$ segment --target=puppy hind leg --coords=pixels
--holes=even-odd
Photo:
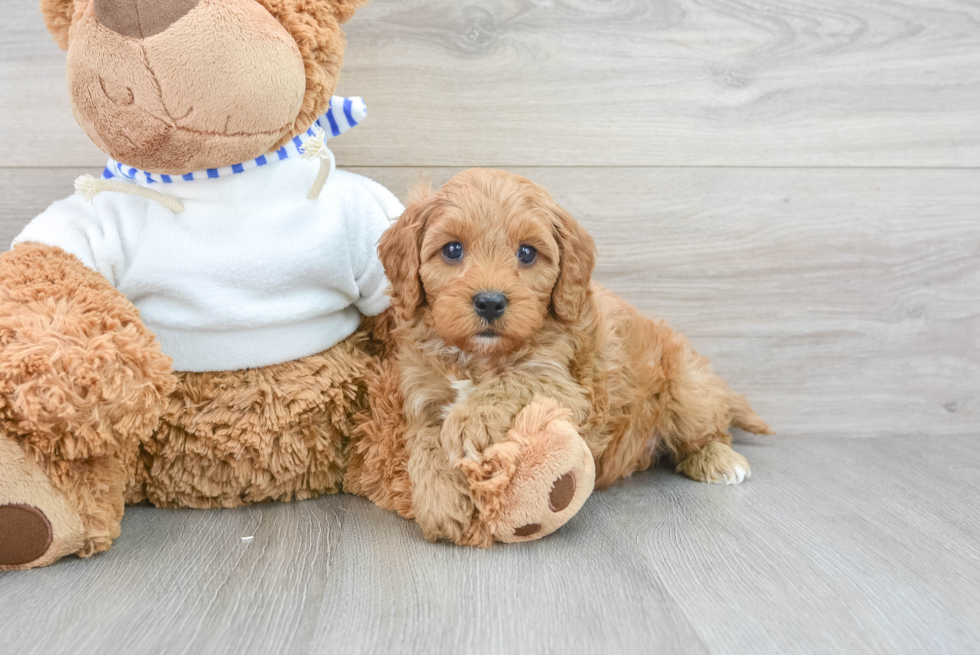
[[[707,441],[705,446],[681,459],[677,464],[676,471],[696,481],[710,483],[730,485],[739,484],[751,476],[751,468],[746,458],[733,450],[730,445],[720,440]]]
[[[692,395],[686,402],[675,408],[670,442],[677,462],[676,471],[696,481],[729,485],[740,483],[751,476],[751,469],[747,460],[731,448],[732,436],[728,431],[732,418],[726,398],[724,382],[717,378],[717,384],[710,384],[700,389],[701,393]]]
[[[729,485],[741,483],[752,475],[747,459],[731,448],[732,437],[728,429],[733,425],[761,433],[768,433],[768,427],[751,409],[743,397],[731,391],[723,379],[709,369],[707,359],[698,355],[686,347],[670,385],[668,440],[677,462],[676,471],[696,481]]]

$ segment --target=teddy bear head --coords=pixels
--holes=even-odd
[[[71,103],[77,121],[97,146],[116,160],[150,172],[178,175],[201,169],[228,166],[264,155],[310,127],[327,110],[340,73],[345,42],[341,26],[366,0],[40,0],[46,26],[67,54],[67,79]]]

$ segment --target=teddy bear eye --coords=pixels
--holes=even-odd
[[[454,241],[443,246],[442,253],[446,260],[454,262],[462,260],[463,254],[463,247],[461,243]]]
[[[517,254],[518,260],[525,265],[531,265],[535,262],[537,255],[537,250],[532,246],[523,243],[518,249]]]

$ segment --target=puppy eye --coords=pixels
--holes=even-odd
[[[517,254],[518,260],[525,265],[531,265],[536,261],[537,251],[534,247],[523,243],[518,249]]]
[[[442,253],[446,260],[455,262],[461,260],[463,256],[463,245],[459,242],[450,242],[443,246]]]

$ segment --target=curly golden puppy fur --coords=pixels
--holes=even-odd
[[[769,433],[768,427],[688,343],[661,320],[650,320],[612,293],[591,282],[596,250],[592,238],[543,188],[517,175],[495,170],[468,170],[452,178],[438,193],[423,192],[382,239],[379,250],[392,284],[392,301],[399,324],[401,386],[404,396],[413,512],[427,537],[463,543],[476,515],[470,489],[458,463],[505,439],[514,417],[537,395],[550,398],[567,408],[596,460],[596,489],[648,467],[660,455],[672,456],[678,471],[703,482],[738,483],[751,474],[747,460],[731,449],[730,425],[757,433]]]

